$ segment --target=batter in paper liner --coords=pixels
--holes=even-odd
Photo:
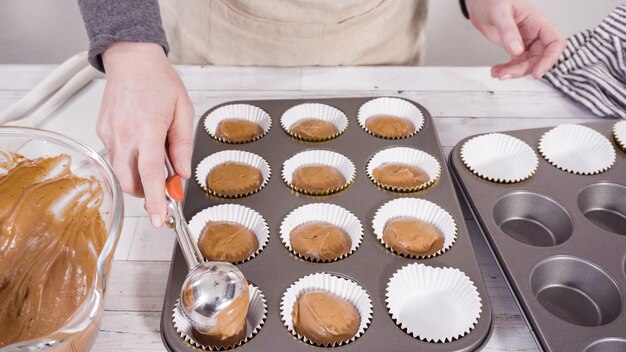
[[[389,221],[386,225],[383,231],[383,241],[394,250],[401,254],[408,255],[425,256],[434,254],[443,248],[445,239],[442,233],[433,225],[412,217],[402,217]]]
[[[230,142],[238,143],[250,141],[262,135],[264,132],[261,126],[255,122],[243,119],[234,118],[232,119],[227,119],[223,120],[217,125],[216,136]]]
[[[14,165],[2,165],[9,170],[5,175],[0,174],[0,266],[0,346],[44,336],[60,328],[76,311],[88,295],[95,279],[97,258],[105,242],[107,234],[99,209],[104,194],[97,180],[93,178],[83,178],[73,175],[70,170],[71,158],[65,154],[53,157],[33,159],[12,158]]]
[[[421,169],[408,164],[398,163],[386,163],[377,167],[373,170],[372,175],[376,181],[383,185],[390,187],[407,188],[412,188],[421,186],[429,181],[429,176]]]
[[[299,295],[293,307],[292,315],[293,327],[297,333],[306,337],[310,340],[316,343],[325,345],[342,342],[350,339],[357,334],[360,324],[360,316],[358,311],[353,304],[339,296],[327,291],[319,290],[306,292]]]
[[[415,131],[415,126],[407,119],[401,117],[389,115],[375,115],[368,118],[365,122],[365,127],[375,135],[388,138],[398,138],[410,136]]]
[[[346,180],[343,174],[337,169],[331,166],[325,165],[306,165],[298,168],[293,172],[291,185],[305,191],[316,193],[325,193],[341,187],[346,184]]]
[[[294,250],[304,257],[322,260],[330,260],[335,259],[349,252],[352,244],[349,236],[343,229],[330,223],[321,221],[315,221],[302,224],[295,227],[290,234],[290,244]]]
[[[247,280],[244,280],[244,290],[233,300],[231,304],[219,313],[216,317],[217,323],[208,333],[204,334],[194,330],[192,335],[197,342],[206,346],[231,346],[236,344],[243,340],[246,336],[246,318],[249,307],[249,286]],[[182,295],[190,295],[192,288],[187,288]]]
[[[305,118],[294,123],[289,129],[291,133],[297,135],[302,138],[306,140],[314,140],[331,138],[333,136],[339,133],[339,131],[336,126],[332,123],[327,121],[315,118]]]
[[[240,262],[251,256],[259,247],[258,239],[252,231],[240,224],[232,222],[218,221],[208,221],[198,241],[198,246],[204,258],[214,261]]]

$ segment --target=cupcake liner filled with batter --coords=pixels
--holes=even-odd
[[[266,246],[269,240],[269,228],[264,218],[256,210],[237,204],[221,204],[204,209],[193,216],[188,225],[192,238],[207,261],[226,261],[237,264],[250,260],[260,253]]]
[[[267,315],[267,301],[262,291],[256,286],[249,284],[249,299],[248,310],[245,319],[245,331],[240,338],[234,338],[225,339],[224,343],[212,344],[203,344],[202,339],[204,338],[193,327],[190,322],[186,319],[181,311],[179,301],[177,301],[174,307],[172,317],[174,327],[184,341],[197,348],[208,351],[217,351],[226,350],[238,347],[244,344],[254,337],[262,328],[265,323]]]
[[[255,193],[262,189],[268,183],[271,173],[270,166],[263,158],[253,153],[237,150],[225,150],[210,155],[201,161],[196,168],[195,177],[198,184],[207,192],[212,195],[224,198],[237,198],[247,196]]]
[[[477,325],[482,309],[482,304],[477,288],[468,276],[458,269],[446,267],[442,268],[427,266],[423,264],[413,263],[405,266],[394,273],[387,284],[386,293],[386,300],[388,312],[395,323],[412,337],[425,341],[436,343],[451,342],[469,333]]]
[[[343,133],[346,129],[348,125],[348,120],[346,115],[340,110],[330,105],[315,103],[302,104],[297,105],[289,109],[282,115],[280,120],[282,128],[289,134],[295,138],[305,141],[314,142],[326,141],[335,138]]]
[[[470,139],[464,143],[461,149],[461,158],[466,167],[476,175],[490,181],[502,183],[511,183],[520,182],[533,176],[537,170],[538,164],[538,157],[531,147],[520,139],[501,133],[493,133],[475,137]]]
[[[375,213],[372,223],[373,232],[377,238],[386,248],[399,255],[410,258],[430,258],[443,254],[453,245],[456,239],[457,226],[451,215],[438,205],[427,200],[416,198],[399,198],[390,201],[381,206]]]
[[[320,196],[336,193],[346,188],[353,182],[355,175],[355,166],[348,158],[341,154],[332,151],[324,150],[309,150],[298,153],[287,160],[283,163],[282,176],[283,180],[289,187],[298,192],[309,195]]]
[[[255,106],[247,104],[229,104],[218,108],[210,112],[204,119],[204,129],[209,135],[220,142],[236,144],[252,142],[264,136],[270,130],[272,123],[270,115],[263,110]]]
[[[315,262],[329,262],[342,259],[355,252],[361,243],[363,235],[363,228],[358,218],[347,210],[337,205],[324,203],[302,205],[290,212],[283,220],[280,227],[280,237],[284,245],[294,254],[301,258]]]
[[[544,134],[540,139],[538,148],[540,153],[549,163],[558,168],[565,171],[576,174],[588,175],[601,173],[607,170],[615,163],[616,157],[615,151],[611,143],[606,137],[594,130],[585,126],[570,124],[564,124],[553,128]]]
[[[613,136],[615,140],[616,143],[622,151],[626,152],[626,121],[619,121],[614,124],[613,129]]]
[[[354,341],[365,333],[371,322],[373,310],[372,302],[369,295],[361,285],[349,279],[326,273],[316,273],[305,276],[294,283],[282,295],[280,315],[287,330],[300,340],[313,345],[324,347],[337,347]]]
[[[427,153],[417,149],[406,147],[392,147],[378,152],[370,159],[367,165],[367,173],[370,180],[380,187],[395,192],[413,192],[425,189],[435,183],[439,178],[441,174],[441,167],[437,159]]]
[[[357,119],[360,126],[366,131],[374,136],[387,139],[399,139],[409,137],[419,132],[422,128],[424,124],[424,116],[420,109],[415,105],[403,99],[387,97],[373,99],[365,103],[359,109]]]

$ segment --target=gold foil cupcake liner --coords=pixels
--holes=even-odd
[[[211,137],[220,142],[231,144],[241,144],[253,142],[261,138],[267,134],[271,128],[272,124],[272,120],[270,115],[262,109],[253,105],[247,104],[229,104],[220,107],[210,112],[204,119],[203,125],[205,130]],[[240,119],[252,122],[257,124],[262,128],[263,132],[262,134],[249,140],[241,141],[232,141],[216,136],[217,128],[220,122],[229,119]]]
[[[411,137],[419,132],[423,128],[425,121],[422,111],[414,104],[404,99],[391,97],[383,97],[370,100],[362,105],[359,109],[357,116],[357,120],[360,126],[369,134],[376,137],[386,139],[402,139]],[[381,136],[369,130],[366,126],[367,119],[377,115],[389,115],[403,118],[411,122],[415,129],[413,132],[408,135],[400,137],[391,137]]]
[[[255,235],[259,245],[258,249],[245,259],[241,261],[233,262],[231,264],[240,264],[252,259],[261,253],[268,244],[270,236],[268,224],[261,214],[254,210],[245,206],[234,204],[219,204],[205,209],[195,214],[188,223],[188,227],[194,243],[197,245],[206,225],[210,221],[221,221],[237,223],[252,231]],[[204,261],[209,261],[206,257]]]
[[[438,181],[441,175],[441,168],[440,164],[435,157],[427,153],[417,149],[406,147],[392,147],[377,152],[368,162],[366,169],[369,179],[378,186],[386,190],[402,193],[407,193],[421,191],[431,186]],[[400,187],[384,184],[378,181],[373,175],[374,169],[386,163],[401,163],[420,168],[428,175],[429,180],[423,184],[413,187]]]
[[[183,315],[180,309],[180,303],[178,299],[172,313],[172,320],[175,329],[183,341],[196,348],[207,351],[220,351],[232,349],[241,346],[250,340],[258,334],[265,323],[267,316],[267,301],[262,291],[256,286],[249,284],[250,295],[249,308],[246,317],[246,337],[235,344],[223,346],[219,345],[204,345],[196,341],[193,336],[194,331],[192,325]]]
[[[435,257],[441,255],[450,249],[455,243],[457,236],[457,226],[453,217],[444,209],[438,205],[425,199],[417,198],[397,198],[386,203],[377,210],[373,218],[372,223],[373,232],[382,245],[392,252],[398,255],[409,258],[418,259],[423,259]],[[395,250],[384,241],[383,236],[385,227],[389,221],[399,218],[406,218],[406,217],[418,219],[434,226],[441,232],[444,237],[444,242],[442,248],[435,253],[428,255],[412,255],[401,253]]]
[[[339,136],[344,133],[348,126],[348,119],[345,113],[337,108],[326,104],[314,103],[307,103],[294,106],[283,113],[280,120],[281,125],[284,131],[294,138],[308,142],[321,142],[331,140]],[[313,139],[305,137],[291,131],[291,126],[292,126],[299,121],[308,118],[313,118],[322,120],[331,123],[336,127],[338,131],[337,133],[327,137]]]
[[[416,263],[411,263],[399,269],[389,280],[386,290],[386,301],[388,311],[393,321],[403,330],[412,337],[428,342],[441,343],[451,342],[468,334],[474,329],[482,312],[481,298],[475,285],[468,276],[458,269],[446,267],[438,268]]]
[[[283,294],[280,307],[280,314],[284,325],[291,334],[302,341],[315,346],[324,347],[338,347],[353,342],[365,333],[372,321],[373,309],[372,301],[367,291],[359,284],[351,279],[328,273],[322,272],[308,275],[293,283]],[[328,291],[346,300],[355,306],[360,316],[360,324],[357,334],[350,339],[335,343],[329,344],[317,343],[296,332],[293,326],[292,315],[293,308],[299,295],[306,292],[319,290]]]
[[[594,130],[585,126],[570,124],[564,124],[553,128],[544,134],[540,139],[538,148],[541,155],[551,164],[560,169],[574,174],[589,175],[601,173],[609,169],[615,163],[616,157],[615,151],[611,143],[606,137]]]
[[[315,203],[301,206],[291,211],[283,220],[280,226],[280,236],[281,240],[287,249],[292,253],[302,259],[314,262],[323,263],[338,261],[347,257],[354,253],[359,247],[362,241],[363,235],[363,227],[359,219],[352,213],[344,208],[337,205],[325,203]],[[351,247],[349,251],[335,258],[328,260],[324,260],[303,255],[293,249],[290,243],[290,236],[293,229],[300,225],[317,221],[322,221],[330,223],[340,228],[347,233],[351,240]]]
[[[614,124],[612,132],[613,132],[613,137],[616,143],[622,151],[626,152],[626,121],[619,121]]]
[[[462,161],[469,170],[476,175],[482,178],[493,182],[502,183],[515,183],[523,181],[530,178],[536,173],[538,166],[538,157],[531,147],[520,139],[501,133],[493,133],[474,137],[465,142],[461,148],[460,152]]]
[[[266,186],[271,176],[271,170],[268,162],[264,159],[256,154],[239,150],[225,150],[210,155],[205,158],[196,166],[195,175],[195,179],[198,185],[209,194],[217,197],[226,198],[239,198],[251,195],[258,192]],[[213,168],[228,162],[234,162],[249,165],[259,170],[263,178],[262,184],[256,190],[233,195],[222,195],[207,187],[207,176]]]
[[[336,152],[325,150],[307,150],[299,153],[286,160],[283,164],[282,173],[282,180],[292,189],[303,194],[315,196],[324,196],[340,192],[350,186],[353,182],[356,175],[356,170],[352,161],[343,155]],[[343,185],[326,191],[314,192],[297,187],[292,184],[292,175],[299,167],[306,166],[328,166],[336,168],[344,177],[346,181]]]

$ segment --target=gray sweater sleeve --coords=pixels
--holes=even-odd
[[[112,43],[120,41],[143,42],[151,42],[159,44],[163,47],[166,55],[169,49],[165,34],[161,22],[158,0],[78,0],[90,43],[88,58],[91,65],[104,73],[101,55]]]

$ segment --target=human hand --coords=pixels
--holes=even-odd
[[[465,0],[467,9],[472,23],[486,38],[505,49],[512,58],[508,63],[494,65],[491,70],[492,76],[502,79],[516,78],[531,74],[537,80],[554,65],[564,48],[566,44],[556,27],[543,16],[539,9],[527,0]]]
[[[166,216],[165,191],[165,152],[169,153],[176,173],[185,178],[189,178],[191,174],[192,134],[194,111],[184,84],[167,59],[161,46],[153,43],[118,42],[110,46],[102,55],[107,79],[97,125],[97,133],[107,148],[112,166],[124,192],[140,197],[145,195],[145,207],[155,228],[163,225]],[[168,151],[165,150],[166,137],[169,143]]]

